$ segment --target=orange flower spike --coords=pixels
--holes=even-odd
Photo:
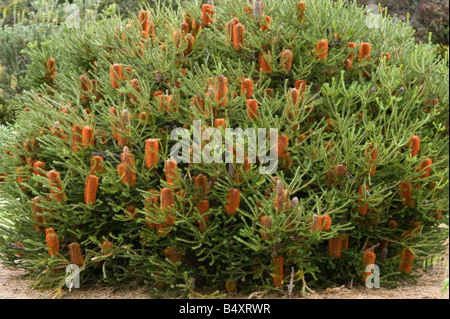
[[[416,135],[414,135],[410,140],[408,143],[408,148],[412,149],[411,150],[411,157],[415,157],[419,153],[421,141],[419,137]]]
[[[194,185],[196,189],[197,190],[201,192],[203,196],[206,196],[208,191],[207,178],[205,175],[201,174],[197,176],[195,176],[193,177],[194,181]]]
[[[174,207],[175,200],[173,190],[169,188],[164,188],[162,189],[161,190],[161,207],[164,211],[166,213],[165,217],[167,226],[168,225],[173,225],[175,221],[175,219],[172,212],[169,211]]]
[[[123,76],[122,71],[122,65],[120,64],[113,64],[110,68],[110,76],[112,87],[117,89],[119,86],[118,79],[122,80]]]
[[[46,170],[46,166],[44,162],[40,161],[37,161],[33,163],[34,174],[37,176],[45,176],[45,174],[40,172],[42,171],[40,170],[44,171]]]
[[[121,153],[121,164],[118,165],[117,170],[118,168],[118,173],[121,178],[121,180],[123,184],[127,184],[131,187],[133,187],[136,183],[136,174],[134,171],[135,162],[133,154],[129,151],[128,147],[125,146],[123,149],[123,153]]]
[[[81,147],[84,148],[88,148],[90,144],[93,148],[94,144],[94,137],[93,130],[92,128],[88,126],[84,126],[82,130],[82,134]]]
[[[277,144],[278,144],[277,148],[278,152],[278,158],[283,158],[287,156],[286,148],[288,147],[289,143],[289,137],[285,135],[279,135]]]
[[[49,58],[47,62],[46,68],[47,68],[48,75],[47,76],[47,82],[51,83],[54,82],[55,78],[55,59],[53,58]]]
[[[419,169],[419,171],[424,171],[424,174],[419,177],[421,178],[426,178],[430,176],[431,170],[432,160],[428,158],[422,164]]]
[[[348,60],[344,60],[345,68],[351,68],[353,66],[354,52],[352,52],[347,59]],[[353,49],[356,47],[356,43],[351,42],[349,43],[348,44],[348,48]]]
[[[59,245],[59,240],[57,235],[53,228],[49,228],[45,230],[46,234],[46,241],[48,249],[48,253],[52,256],[58,257],[60,248]]]
[[[69,255],[70,263],[73,264],[80,266],[83,266],[84,264],[84,260],[82,256],[80,245],[79,243],[74,242],[70,244],[69,243],[68,249],[69,247]]]
[[[235,188],[233,189],[228,191],[227,202],[228,203],[225,207],[226,214],[229,215],[236,215],[240,202],[241,192],[239,189]]]
[[[79,147],[82,142],[82,128],[77,125],[72,125],[72,150],[76,152],[80,151]]]
[[[128,128],[131,122],[131,113],[127,110],[125,110],[121,112],[120,117],[120,125],[118,126],[117,135],[117,139],[119,146],[124,147],[124,146],[128,146],[129,140],[129,139],[125,137],[131,132]]]
[[[158,160],[159,144],[157,139],[147,139],[145,143],[145,151],[146,157],[145,159],[146,163],[146,167],[150,169],[154,167],[157,163]]]
[[[322,229],[323,231],[327,231],[331,229],[330,228],[332,224],[331,217],[328,215],[326,215],[321,218],[321,223],[323,228]]]
[[[358,206],[357,209],[358,210],[360,215],[363,216],[364,216],[367,214],[368,208],[368,203],[365,203],[364,206]],[[359,189],[358,195],[361,197],[363,197],[364,186],[362,184],[361,187]],[[358,202],[359,205],[365,201],[363,199],[359,199]],[[371,190],[370,189],[369,186],[366,186],[365,189],[367,191]]]
[[[214,15],[215,11],[215,7],[213,5],[207,4],[203,4],[202,7],[202,20],[205,27],[209,27],[211,25]]]
[[[91,162],[90,170],[90,174],[94,175],[97,172],[102,173],[106,172],[106,169],[104,167],[104,161],[102,156],[92,156],[91,159],[90,164]]]
[[[397,221],[393,220],[390,220],[388,223],[388,227],[392,229],[395,229],[398,225]]]
[[[369,145],[367,149],[366,150],[366,156],[368,157],[367,159],[371,168],[370,173],[370,175],[374,175],[376,171],[376,167],[374,166],[377,156],[377,150],[374,145],[371,144],[373,143],[369,143]],[[368,156],[369,154],[370,152],[370,156]]]
[[[53,195],[53,198],[61,203],[66,197],[65,193],[62,189],[61,181],[60,177],[60,173],[55,170],[50,170],[52,171],[47,172],[47,178],[49,181],[50,191]],[[58,191],[54,190],[54,188],[58,189]]]
[[[187,55],[188,55],[192,52],[194,44],[195,44],[195,37],[191,34],[190,33],[185,36],[185,40],[187,43],[188,44],[186,50],[183,52]]]
[[[150,12],[141,10],[140,12],[139,10],[139,22],[141,25],[144,37],[147,37],[148,35],[149,28],[150,24]]]
[[[401,196],[403,200],[402,201],[403,205],[407,206],[412,207],[414,206],[414,202],[415,201],[411,200],[412,196],[412,192],[411,191],[412,187],[411,183],[403,183],[399,185]]]
[[[218,129],[223,128],[225,131],[226,127],[226,123],[225,119],[221,118],[217,118],[219,119],[215,119],[215,127]]]
[[[367,266],[372,265],[375,263],[376,255],[373,251],[369,250],[364,251],[363,260],[364,271]],[[362,279],[364,281],[366,280],[367,276],[368,276],[373,273],[371,271],[369,272],[364,272]]]
[[[173,184],[177,179],[177,164],[176,160],[172,159],[168,159],[165,166],[165,171],[166,181],[170,184],[168,185],[173,185]]]
[[[363,43],[360,45],[359,54],[359,62],[363,62],[363,60],[368,62],[370,61],[371,45],[370,43]]]
[[[202,217],[197,220],[199,228],[199,229],[201,232],[205,231],[206,227],[206,224],[209,219],[209,217],[207,214],[208,209],[209,211],[210,205],[208,200],[202,200],[197,204],[197,208],[201,216]]]
[[[265,215],[262,215],[259,221],[262,226],[260,231],[261,235],[264,240],[269,240],[270,238],[268,234],[267,235],[267,230],[271,228],[272,222],[270,218]]]
[[[386,58],[386,61],[389,61],[391,57],[391,55],[392,54],[388,53],[383,52],[381,55],[382,60],[383,59]]]
[[[341,257],[343,248],[343,242],[342,236],[337,236],[339,237],[331,238],[329,240],[329,255],[336,259],[338,259]]]
[[[86,93],[90,93],[91,86],[91,82],[83,75],[80,76],[80,81],[82,90]],[[82,100],[89,100],[85,97],[82,97]]]
[[[240,51],[242,50],[242,48],[244,41],[245,26],[240,23],[237,23],[237,24],[233,26],[233,39],[233,43],[235,50]]]
[[[299,2],[297,6],[297,18],[299,22],[304,22],[305,20],[305,2]]]
[[[281,59],[280,68],[284,69],[288,72],[290,72],[292,67],[293,59],[293,52],[289,50],[285,50],[281,55]]]
[[[252,99],[248,99],[247,102],[247,112],[250,118],[250,119],[255,120],[259,116],[258,111],[258,104],[256,100]]]
[[[96,204],[96,199],[98,187],[99,178],[97,176],[93,175],[89,175],[86,181],[85,188],[85,203],[86,205],[90,205],[90,203]]]
[[[268,31],[270,27],[272,19],[270,16],[265,16],[263,20],[261,21],[260,25],[260,29],[264,32]]]
[[[216,103],[219,103],[219,106],[225,106],[227,102],[228,84],[228,80],[225,76],[221,75],[218,78],[217,92],[216,97]]]
[[[413,262],[415,257],[411,250],[404,248],[402,251],[402,253],[401,262],[399,267],[403,272],[407,274],[411,272],[412,268],[412,262]]]
[[[281,287],[283,283],[284,271],[283,273],[284,267],[284,257],[280,256],[278,256],[272,259],[273,264],[275,272],[276,273],[272,275],[273,277],[273,282],[276,287]]]
[[[300,95],[301,95],[305,92],[307,83],[305,80],[296,80],[295,84],[295,88],[300,91]]]
[[[316,59],[323,59],[327,58],[328,52],[328,41],[324,39],[324,40],[319,41],[317,45],[317,54]]]
[[[287,113],[291,119],[292,119],[294,115],[297,116],[298,114],[298,104],[300,100],[301,93],[298,89],[294,88],[290,90],[290,94],[289,92],[287,99],[290,107],[291,108],[287,110]],[[291,113],[292,110],[292,115]]]
[[[266,58],[263,52],[260,52],[258,60],[260,69],[263,72],[268,73],[272,72],[272,65],[270,61],[271,60],[271,56],[270,51],[268,51],[266,52],[267,60]],[[269,62],[267,61],[268,58]]]
[[[41,204],[41,200],[39,196],[35,196],[37,197],[31,199],[32,203],[32,207],[33,219],[35,222],[40,224],[44,223],[44,219],[40,214],[44,213],[44,208],[37,205],[35,204]],[[33,224],[33,226],[36,232],[41,232],[42,230],[39,225],[35,224]]]
[[[130,83],[131,87],[139,94],[141,93],[140,84],[140,83],[138,79],[134,79],[130,81]],[[137,99],[137,98],[134,94],[130,93],[129,92],[128,97],[134,101],[138,100]]]
[[[241,95],[244,95],[245,93],[245,97],[248,99],[251,99],[253,95],[253,87],[252,80],[248,78],[245,78],[242,83],[241,88]]]

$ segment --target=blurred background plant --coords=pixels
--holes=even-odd
[[[409,19],[412,27],[416,30],[415,36],[417,42],[428,42],[429,34],[432,31],[432,42],[448,48],[449,40],[449,0],[355,0],[361,5],[380,4],[382,8],[387,8],[388,14],[397,16],[399,20],[406,21],[408,12],[410,16]]]
[[[39,46],[44,45],[53,36],[58,34],[62,27],[76,28],[95,20],[118,14],[125,16],[138,12],[141,1],[113,0],[74,0],[70,1],[54,0],[0,0],[0,123],[13,122],[14,112],[10,102],[16,95],[20,95],[28,86],[24,79],[27,72],[27,66],[30,60],[28,55],[23,50],[32,42]]]

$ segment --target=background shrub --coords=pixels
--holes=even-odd
[[[202,288],[252,290],[260,286],[286,290],[292,272],[301,289],[350,283],[363,283],[365,267],[374,262],[381,268],[381,285],[393,285],[401,278],[413,278],[421,260],[443,253],[449,229],[438,225],[448,223],[448,59],[438,59],[433,53],[437,46],[430,43],[416,45],[411,28],[387,16],[377,29],[367,25],[363,10],[354,3],[323,0],[307,1],[304,22],[295,1],[266,0],[261,14],[239,1],[223,1],[215,7],[214,19],[208,21],[196,1],[188,1],[176,10],[159,7],[149,10],[150,22],[155,24],[155,33],[139,24],[139,17],[105,19],[75,30],[65,29],[44,46],[29,46],[28,92],[14,102],[19,111],[14,139],[1,150],[0,187],[9,203],[6,213],[7,225],[0,227],[0,255],[5,265],[27,269],[43,287],[64,286],[66,265],[80,263],[83,286],[98,281],[121,284],[134,279],[168,289],[179,288],[181,293]],[[223,119],[228,128],[278,128],[280,166],[275,176],[259,174],[259,164],[174,164],[169,162],[172,127],[191,127],[194,119],[200,120],[203,128],[214,127]],[[233,43],[226,26],[236,17],[245,28],[243,43]],[[153,138],[159,147],[157,160],[150,166],[149,151]],[[240,90],[244,79],[253,80],[253,95]],[[257,101],[258,115],[249,112],[250,98]],[[328,42],[327,52],[316,49]],[[272,22],[264,26],[259,18]]]
[[[381,4],[382,8],[387,8],[389,15],[396,15],[399,20],[405,22],[409,12],[411,25],[416,31],[415,36],[416,40],[422,42],[428,42],[429,33],[432,32],[432,38],[433,43],[448,46],[449,40],[449,0],[443,0],[382,0],[378,1],[370,0],[357,0],[358,3],[363,5],[376,4]]]

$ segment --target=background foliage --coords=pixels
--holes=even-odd
[[[383,285],[394,285],[401,278],[414,278],[414,272],[403,273],[400,267],[405,249],[413,255],[413,270],[425,259],[442,254],[449,229],[438,225],[448,223],[448,137],[449,83],[448,56],[441,60],[433,53],[437,46],[431,43],[416,44],[411,28],[384,15],[379,28],[368,27],[362,9],[346,1],[307,0],[305,22],[295,16],[297,1],[266,0],[263,13],[272,17],[270,28],[264,31],[251,11],[249,15],[240,1],[223,1],[218,4],[210,28],[202,20],[201,5],[189,0],[175,10],[157,6],[150,13],[150,21],[155,23],[155,37],[144,37],[136,14],[122,20],[116,16],[92,22],[75,31],[65,27],[44,45],[30,44],[25,52],[30,58],[26,80],[29,90],[13,103],[18,111],[16,134],[1,153],[0,186],[8,201],[5,226],[1,226],[0,253],[5,265],[26,269],[45,288],[65,285],[64,268],[72,262],[68,245],[79,243],[82,256],[82,285],[100,281],[119,284],[135,279],[163,289],[177,288],[181,295],[195,288],[224,289],[227,283],[237,283],[239,290],[253,290],[258,286],[285,291],[292,277],[300,289],[353,282],[362,284],[361,277],[373,247],[375,262],[381,268]],[[274,127],[289,140],[276,178],[259,174],[259,163],[251,166],[216,164],[178,164],[174,183],[166,165],[173,142],[168,138],[173,127],[190,127],[192,119],[201,119],[203,127],[211,127],[221,117],[229,127]],[[92,175],[91,158],[99,155],[105,160],[95,204],[85,202],[87,178]],[[236,51],[225,27],[236,16],[246,29],[243,51]],[[252,78],[259,115],[254,120],[249,117],[241,84],[243,78]],[[188,34],[177,36],[185,11],[201,26],[191,49]],[[159,139],[158,161],[155,167],[145,167],[145,140]],[[89,126],[94,129],[94,144],[76,148],[80,136],[72,130]],[[349,245],[338,259],[329,253],[333,240],[349,234]],[[221,74],[228,79],[227,101],[223,107],[214,97]],[[136,176],[136,185],[123,183],[122,177],[128,147],[135,160],[125,164]],[[307,84],[301,99],[292,107],[290,100],[296,80],[305,80]],[[228,213],[230,190],[240,190],[240,203],[236,215]],[[110,71],[113,64],[123,65],[123,76],[118,88],[114,88]],[[53,228],[59,239],[58,255],[50,248],[44,231]],[[330,43],[327,58],[317,59],[317,43],[325,38]],[[286,49],[293,51],[293,68],[286,70],[280,57]],[[175,194],[172,208],[161,205],[163,188]],[[198,227],[203,217],[199,201],[209,202],[205,231]],[[416,156],[411,156],[410,139],[416,134],[422,142]],[[172,213],[176,220],[165,237],[155,225],[165,225]],[[327,231],[312,227],[319,218],[330,218],[331,226]],[[362,43],[371,43],[370,61],[365,61],[358,49]],[[194,178],[207,177],[207,191],[203,193]],[[366,156],[370,144],[378,150],[373,164]],[[48,178],[54,169],[61,174],[60,187]],[[402,188],[409,183],[413,203],[405,200]],[[426,159],[433,160],[427,177],[420,168]],[[159,105],[159,93],[172,97],[171,104]],[[261,71],[262,57],[272,64],[272,72]],[[55,79],[46,65],[51,57],[55,59]],[[81,75],[97,84],[85,91]],[[191,102],[201,96],[209,113]],[[347,68],[343,62],[354,53],[353,67]],[[37,160],[45,164],[45,170],[34,169]],[[262,223],[263,214],[271,221],[270,227]],[[355,49],[348,48],[349,41],[357,44]],[[38,195],[40,203],[32,202]]]

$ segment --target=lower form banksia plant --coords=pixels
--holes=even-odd
[[[146,9],[124,21],[116,16],[75,29],[66,29],[42,47],[30,46],[27,50],[31,60],[27,80],[32,87],[13,102],[18,111],[14,133],[0,151],[0,194],[7,205],[0,221],[0,259],[5,265],[26,270],[43,287],[65,287],[65,266],[79,264],[83,286],[102,281],[120,285],[134,280],[182,294],[195,278],[195,289],[249,292],[267,288],[286,293],[292,272],[298,282],[293,289],[301,293],[306,287],[321,288],[353,282],[361,285],[367,264],[379,265],[381,287],[393,285],[402,278],[413,278],[421,261],[443,253],[448,232],[448,215],[449,139],[448,135],[449,81],[448,59],[437,59],[432,44],[415,44],[410,27],[381,15],[377,26],[369,23],[364,9],[349,1],[313,0],[214,1],[214,5],[190,0],[180,2],[179,9],[166,8]],[[231,145],[225,134],[231,129],[236,134]],[[240,141],[239,129],[247,133]]]

